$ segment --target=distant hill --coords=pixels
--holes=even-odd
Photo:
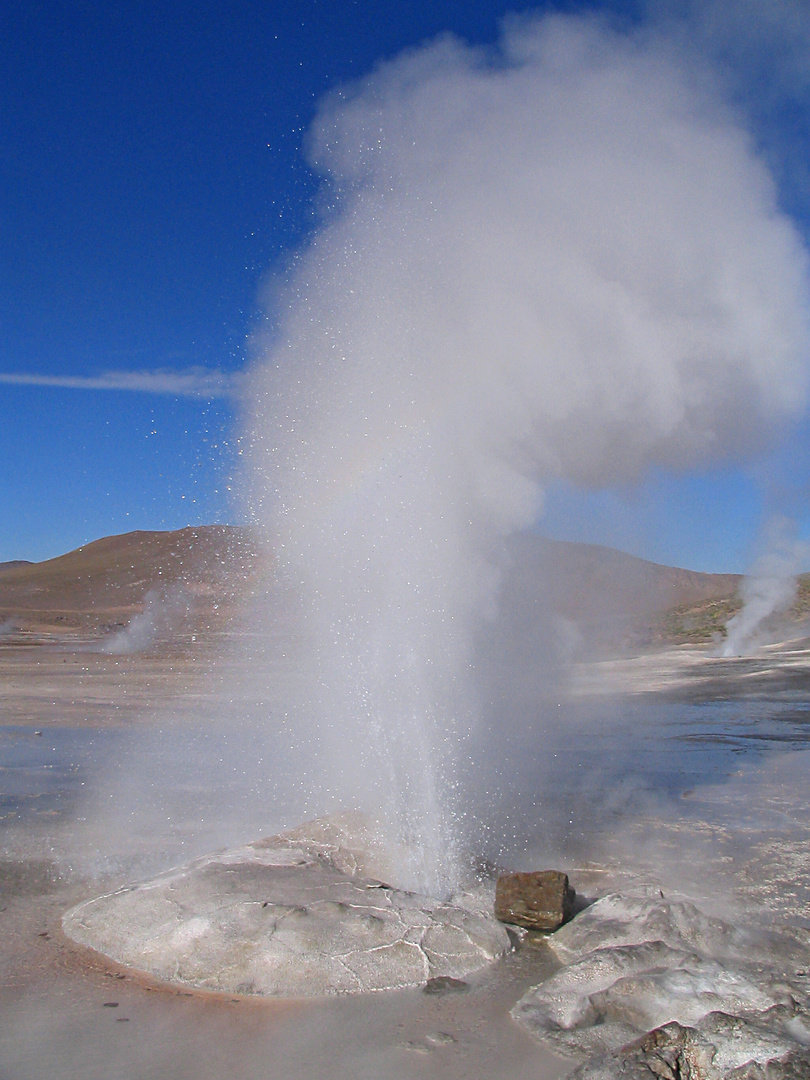
[[[510,545],[510,558],[503,585],[504,603],[508,609],[524,612],[523,621],[528,625],[532,620],[531,609],[550,611],[566,622],[586,644],[609,648],[653,645],[668,642],[709,640],[739,606],[738,592],[741,576],[730,574],[710,574],[660,565],[605,546],[552,540],[528,535],[515,538]]]
[[[59,557],[37,563],[21,562],[0,564],[0,623],[12,621],[18,628],[36,630],[95,630],[119,627],[143,609],[149,595],[180,597],[192,615],[205,616],[233,607],[245,586],[261,565],[259,549],[248,530],[225,526],[207,526],[170,531],[138,531],[97,540]]]
[[[272,580],[272,562],[248,529],[226,526],[204,526],[164,532],[139,531],[101,539],[54,559],[36,563],[17,561],[0,565],[0,625],[34,632],[101,633],[122,627],[154,597],[178,599],[185,616],[210,629],[225,624],[254,585]],[[739,606],[740,575],[708,574],[655,564],[610,548],[525,535],[511,541],[503,567],[501,608],[507,615],[512,635],[553,615],[588,642],[610,646],[710,640]],[[798,607],[810,609],[810,579],[801,579]]]

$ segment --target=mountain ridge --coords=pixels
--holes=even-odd
[[[206,525],[168,531],[139,530],[102,538],[45,561],[0,563],[0,624],[22,631],[103,633],[118,628],[144,609],[151,596],[181,595],[190,614],[210,626],[232,614],[254,587],[265,587],[273,581],[273,560],[252,529],[237,526]],[[502,603],[532,608],[537,616],[547,611],[576,625],[587,636],[623,635],[658,640],[703,640],[720,629],[738,604],[740,575],[704,573],[655,563],[606,546],[559,540],[525,534],[509,542],[502,568]]]

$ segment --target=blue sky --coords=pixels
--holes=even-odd
[[[305,0],[183,4],[7,1],[0,15],[1,70],[0,133],[0,559],[46,559],[101,536],[125,531],[242,520],[234,407],[226,387],[247,363],[247,337],[259,323],[262,283],[309,234],[316,219],[318,181],[306,166],[301,143],[324,93],[444,30],[473,43],[494,43],[504,13],[538,6],[493,2],[352,3]],[[561,483],[550,491],[543,528],[559,537],[610,543],[660,561],[709,570],[744,570],[764,519],[773,512],[790,514],[808,536],[806,427],[801,424],[772,450],[702,473],[669,474],[659,469],[631,488],[581,492]],[[774,3],[775,17],[758,26],[741,0],[723,32],[687,4],[654,5],[657,19],[686,19],[728,77],[728,86],[778,180],[782,205],[810,236],[807,176],[810,19],[803,4]],[[622,21],[639,19],[641,6],[552,4],[555,10],[603,8]]]

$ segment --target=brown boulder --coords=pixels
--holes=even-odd
[[[530,929],[554,931],[572,916],[575,893],[570,887],[567,875],[559,871],[548,871],[520,872],[501,875],[496,882],[495,915],[498,920]]]

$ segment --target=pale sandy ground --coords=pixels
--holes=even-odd
[[[433,997],[419,990],[283,1004],[208,999],[146,984],[80,952],[60,936],[59,919],[65,909],[101,888],[104,878],[88,879],[86,868],[69,870],[61,856],[81,845],[82,803],[44,799],[22,819],[7,799],[0,826],[4,857],[0,879],[0,1080],[194,1078],[358,1077],[535,1078],[555,1080],[575,1064],[545,1051],[509,1019],[509,1010],[526,988],[554,969],[547,949],[527,947],[473,980],[467,993]],[[589,864],[566,865],[580,891],[593,896],[643,876],[664,880],[669,868],[704,906],[779,923],[787,919],[805,935],[810,927],[810,836],[806,751],[741,769],[737,779],[684,796],[683,817],[653,812],[621,823]],[[210,656],[111,657],[52,644],[0,647],[3,738],[46,742],[62,728],[90,733],[144,724],[159,701],[191,721],[212,707]],[[575,695],[585,698],[613,690],[636,695],[654,690],[692,695],[770,686],[799,695],[809,682],[810,654],[796,643],[746,661],[720,663],[692,648],[580,668],[573,681]],[[1,775],[8,791],[11,769]]]
[[[724,657],[717,654],[716,648],[703,645],[686,644],[624,657],[580,664],[571,672],[570,689],[574,696],[617,694],[669,693],[702,698],[736,696],[788,690],[807,691],[810,687],[810,642],[806,636],[773,642],[756,649],[750,656]]]

